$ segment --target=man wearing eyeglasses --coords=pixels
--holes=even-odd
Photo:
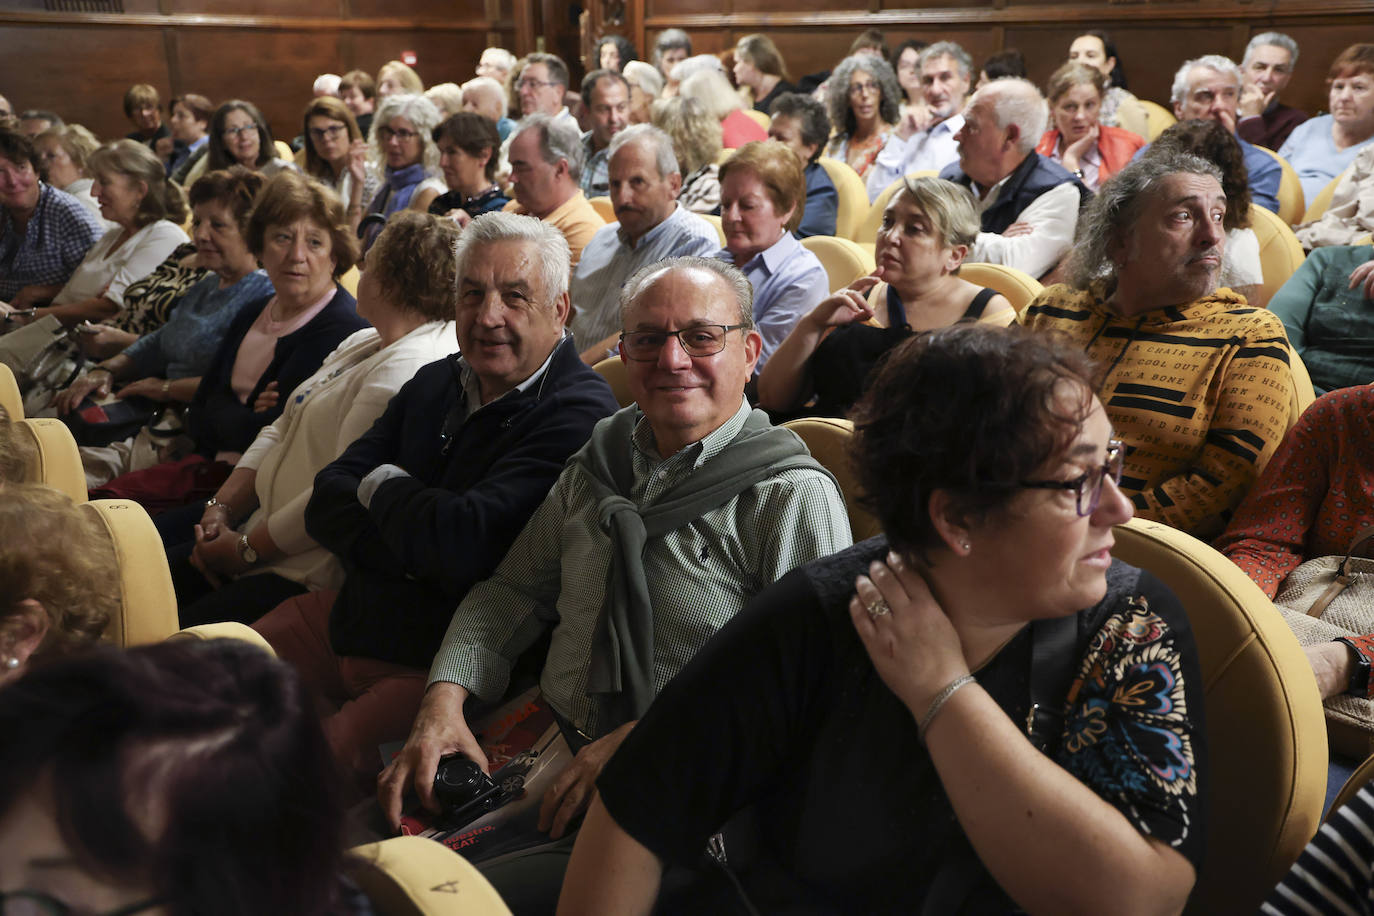
[[[1289,424],[1294,397],[1289,345],[1278,316],[1217,285],[1226,238],[1222,223],[1227,202],[1216,166],[1187,154],[1175,154],[1138,159],[1104,185],[1085,212],[1069,284],[1048,288],[1028,307],[1021,320],[1027,327],[1063,332],[1078,340],[1105,372],[1097,394],[1125,447],[1122,487],[1138,514],[1209,540],[1219,533],[1276,449]]]
[[[836,484],[791,432],[773,427],[742,396],[763,343],[753,324],[751,287],[740,271],[720,261],[678,257],[644,268],[631,277],[621,294],[623,325],[621,354],[636,403],[599,424],[587,446],[574,457],[491,578],[475,587],[458,607],[430,673],[430,685],[406,747],[379,780],[379,800],[393,825],[398,822],[403,791],[413,782],[422,801],[432,806],[435,765],[441,755],[461,752],[486,767],[487,759],[468,727],[462,707],[470,694],[494,702],[505,692],[513,659],[547,629],[552,637],[539,682],[545,699],[559,716],[576,757],[544,797],[539,826],[566,846],[511,861],[486,873],[515,912],[551,909],[571,847],[570,823],[587,809],[600,770],[660,689],[754,594],[796,566],[848,546],[851,540],[846,509]]]
[[[520,104],[522,115],[545,114],[562,123],[567,123],[577,129],[577,122],[563,102],[569,83],[569,71],[562,59],[553,54],[533,53],[525,57],[525,64],[515,85]]]

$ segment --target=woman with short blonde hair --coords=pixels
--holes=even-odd
[[[671,138],[683,179],[678,201],[687,209],[699,213],[714,213],[720,205],[720,190],[718,158],[722,150],[720,122],[708,112],[704,104],[695,98],[680,96],[655,103],[653,110],[653,123]]]

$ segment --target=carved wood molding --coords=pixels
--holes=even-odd
[[[940,8],[867,11],[727,12],[703,14],[657,14],[645,11],[644,28],[658,30],[674,27],[689,30],[729,28],[756,29],[767,27],[863,27],[981,25],[1049,26],[1078,21],[1099,23],[1138,22],[1255,21],[1310,21],[1324,17],[1343,18],[1355,15],[1374,15],[1374,0],[1312,0],[1302,3],[1274,0],[1258,2],[1210,3],[1161,2],[1114,2],[1108,5],[1048,5],[971,8]]]
[[[197,28],[317,31],[321,30],[381,32],[388,31],[413,31],[466,32],[513,31],[516,25],[512,20],[466,19],[446,19],[287,17],[252,15],[120,13],[67,13],[0,11],[0,26],[55,27]]]

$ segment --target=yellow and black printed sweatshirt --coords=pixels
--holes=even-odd
[[[1103,378],[1098,393],[1117,435],[1126,445],[1122,487],[1140,515],[1208,539],[1218,534],[1270,458],[1288,428],[1293,390],[1287,337],[1279,319],[1266,309],[1249,306],[1244,298],[1224,288],[1186,306],[1163,308],[1130,318],[1119,317],[1105,305],[1105,286],[1097,283],[1084,292],[1062,284],[1048,288],[1026,309],[1021,319],[1028,328],[1059,330],[1078,342],[1097,363]]]

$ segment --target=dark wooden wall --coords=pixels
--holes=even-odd
[[[51,12],[43,6],[98,7],[103,0],[57,3],[52,0],[0,0],[0,91],[15,108],[53,109],[67,120],[85,124],[102,137],[121,136],[131,129],[122,113],[122,94],[133,83],[151,83],[168,99],[179,92],[198,92],[217,102],[234,97],[250,99],[264,111],[277,138],[289,139],[301,132],[300,113],[310,98],[312,81],[319,74],[360,68],[372,73],[406,49],[418,54],[418,71],[427,84],[470,79],[481,50],[491,43],[513,48],[523,26],[514,0],[139,0],[122,0],[122,12]]]
[[[803,6],[802,0],[623,0],[620,18],[633,30],[641,48],[648,48],[659,31],[675,26],[691,34],[696,51],[727,51],[743,35],[764,31],[778,44],[794,77],[834,67],[858,33],[870,28],[882,29],[892,47],[909,38],[958,41],[978,63],[996,51],[1014,47],[1024,52],[1031,78],[1041,84],[1066,59],[1070,41],[1087,28],[1107,28],[1115,39],[1134,94],[1167,105],[1173,73],[1184,60],[1207,53],[1224,53],[1239,62],[1249,37],[1264,31],[1281,30],[1298,41],[1302,59],[1284,100],[1310,111],[1326,109],[1325,77],[1331,59],[1352,42],[1374,40],[1374,0],[1062,0],[1052,3],[1029,0],[966,0],[957,8],[945,0],[870,0],[865,9],[843,8],[834,0]]]

